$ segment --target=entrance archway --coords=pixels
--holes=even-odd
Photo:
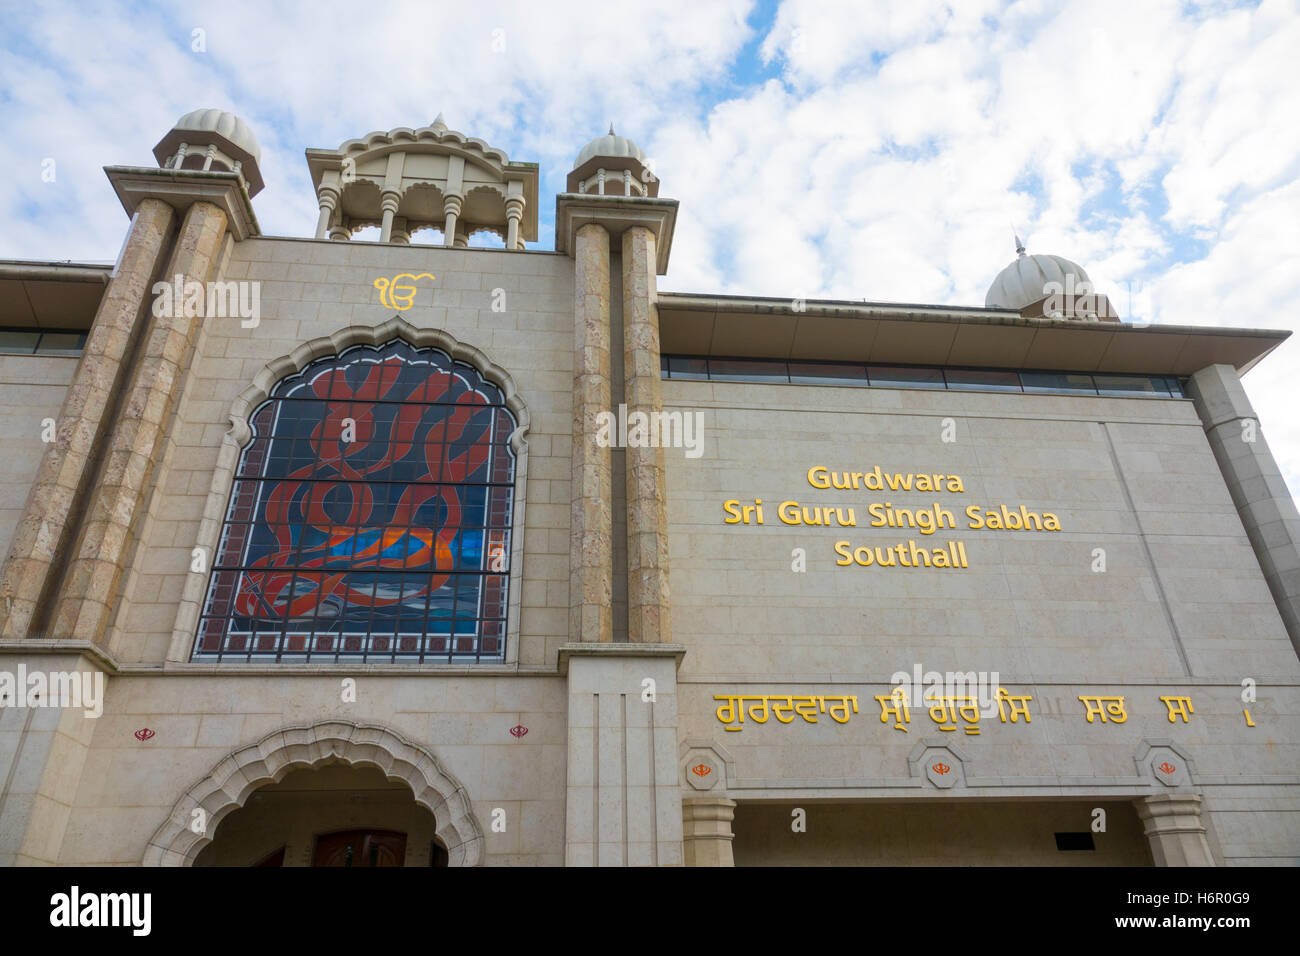
[[[223,818],[245,805],[256,790],[278,783],[295,770],[313,769],[339,764],[379,770],[387,780],[405,783],[417,804],[434,816],[436,841],[445,849],[449,866],[473,866],[482,863],[484,839],[462,784],[444,769],[433,754],[389,729],[380,726],[336,721],[282,728],[222,759],[175,803],[170,814],[149,841],[142,862],[147,866],[192,864],[204,847],[211,843]]]
[[[406,782],[389,778],[377,768],[337,763],[292,771],[280,781],[263,787],[251,794],[243,806],[227,815],[218,825],[212,839],[195,857],[194,866],[343,867],[416,867],[445,865],[446,855],[436,837],[437,824],[432,812],[416,803]]]

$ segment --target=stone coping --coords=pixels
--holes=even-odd
[[[673,657],[679,669],[687,650],[684,644],[666,644],[631,642],[582,642],[560,645],[558,659],[558,671],[560,675],[567,675],[569,660],[573,657],[634,658],[661,657]]]

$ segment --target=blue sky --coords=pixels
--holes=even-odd
[[[266,189],[253,201],[264,234],[311,235],[317,213],[303,148],[333,146],[376,129],[425,125],[443,111],[450,126],[542,167],[540,248],[553,248],[553,199],[580,147],[613,123],[653,157],[663,193],[682,202],[671,270],[660,286],[668,290],[980,305],[993,276],[1013,257],[1012,225],[1035,251],[1077,260],[1128,319],[1161,323],[1296,328],[1300,277],[1300,89],[1292,59],[1300,43],[1300,14],[1291,0],[1258,2],[927,0],[781,0],[601,5],[566,3],[232,3],[33,4],[0,12],[1,212],[7,220],[0,257],[111,261],[127,221],[101,170],[107,164],[153,164],[151,149],[179,115],[201,106],[226,108],[244,117],[259,138]],[[1293,489],[1300,487],[1300,432],[1293,384],[1300,347],[1290,341],[1245,378],[1265,433]],[[55,160],[55,181],[42,181],[42,163]]]

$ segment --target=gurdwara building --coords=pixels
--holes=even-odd
[[[185,115],[154,149],[157,165],[105,168],[130,221],[117,263],[2,262],[3,481],[0,501],[0,864],[302,866],[945,864],[1238,865],[1300,862],[1300,520],[1240,380],[1287,337],[1282,330],[1126,323],[1071,260],[1019,251],[977,307],[662,292],[678,210],[635,143],[611,131],[582,148],[555,205],[555,250],[538,248],[539,168],[435,121],[305,152],[320,211],[314,237],[263,236],[252,203],[263,186],[256,137],[238,116],[209,108]]]

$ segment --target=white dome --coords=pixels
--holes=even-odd
[[[580,151],[574,165],[575,170],[588,161],[596,157],[627,158],[634,159],[644,164],[647,157],[635,142],[625,137],[615,134],[611,124],[609,133],[591,141]]]
[[[1022,254],[999,273],[986,294],[986,307],[1019,311],[1049,295],[1050,291],[1045,289],[1046,283],[1058,283],[1064,289],[1071,285],[1077,289],[1083,282],[1091,282],[1083,268],[1070,260],[1058,256],[1041,254],[1027,255]],[[1067,282],[1066,275],[1074,277]]]
[[[214,133],[223,137],[250,155],[260,163],[260,148],[252,131],[242,119],[233,113],[212,108],[191,111],[180,118],[174,125],[174,130],[193,130]]]

